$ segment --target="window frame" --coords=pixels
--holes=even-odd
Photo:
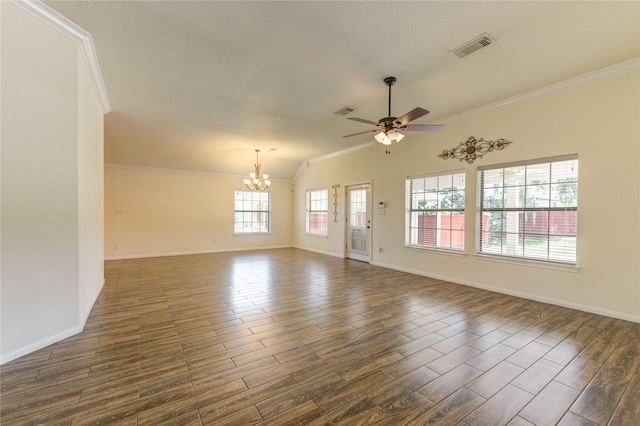
[[[234,204],[233,235],[271,235],[272,203],[271,191],[254,191],[243,189],[236,189],[234,192]],[[251,214],[255,215],[266,214],[266,229],[264,230],[238,231],[237,214]],[[267,197],[267,209],[238,209],[237,203],[239,200],[237,196],[238,193],[251,194],[250,201],[243,197],[242,200],[243,203],[264,202],[264,200],[255,200],[253,199],[256,194],[262,196],[266,193]],[[248,222],[243,220],[242,224],[250,223],[252,224],[262,222],[259,220],[253,220]]]
[[[578,153],[559,156],[540,158],[478,167],[477,174],[477,193],[475,246],[475,255],[488,260],[535,265],[549,268],[573,271],[577,271],[578,249],[578,220],[579,198],[578,194],[579,182],[579,164]],[[575,224],[574,235],[575,243],[568,245],[573,247],[573,258],[561,259],[560,255],[552,253],[550,241],[554,237],[573,237],[569,235],[558,235],[551,231],[551,215],[546,216],[547,233],[535,233],[535,237],[545,237],[547,242],[546,256],[526,254],[526,235],[533,236],[534,234],[526,232],[526,218],[523,225],[518,218],[518,240],[522,239],[522,245],[519,244],[513,248],[522,248],[522,254],[504,254],[507,245],[503,242],[507,235],[516,233],[503,230],[506,225],[501,223],[500,238],[500,253],[489,250],[483,250],[483,221],[484,213],[517,213],[528,217],[528,213],[534,212],[575,212],[572,220],[570,216],[564,219],[565,223],[573,220]],[[524,183],[517,185],[505,185],[504,176],[502,186],[493,187],[494,192],[497,188],[502,190],[502,207],[484,207],[485,191],[492,189],[484,187],[484,172],[502,170],[523,167],[525,171]],[[558,183],[573,185],[575,198],[575,206],[552,206],[553,194],[552,187],[560,184]],[[575,161],[575,180],[567,181],[554,181],[552,164],[566,162]],[[547,188],[549,207],[528,206],[528,198],[527,189],[534,186]],[[545,167],[549,166],[549,177],[546,183],[537,183],[528,180],[527,173],[528,167],[537,166]],[[504,207],[504,188],[518,189],[519,207]],[[565,246],[558,245],[562,250],[566,250]],[[487,231],[487,239],[491,236]],[[536,253],[533,248],[531,252]]]
[[[466,240],[465,236],[466,232],[466,220],[467,178],[465,169],[458,169],[439,172],[411,176],[407,176],[405,180],[405,242],[404,247],[412,249],[438,251],[438,252],[464,256]],[[444,208],[436,201],[435,208],[421,209],[417,209],[412,206],[413,199],[417,193],[411,190],[415,181],[422,179],[429,179],[432,178],[437,178],[435,195],[437,200],[440,199],[438,195],[446,192],[455,192],[463,196],[462,207],[450,208]],[[425,215],[436,216],[436,228],[426,228],[434,230],[435,244],[420,244],[415,240],[420,239],[420,235],[414,235],[414,231],[418,234],[420,228],[418,223],[414,223],[414,214],[418,213],[418,217],[423,216],[418,212],[431,212]],[[442,228],[437,224],[439,219],[443,213],[449,213],[449,216],[462,216],[463,227],[460,234],[461,238],[460,248],[452,246],[454,238],[452,222],[452,217],[450,220],[448,232],[449,245],[440,245],[439,241],[443,241],[441,232],[446,232],[447,228]],[[440,178],[450,178],[454,185],[456,178],[462,178],[463,183],[463,187],[452,186],[449,191],[438,190]]]
[[[317,188],[315,189],[307,189],[305,193],[305,233],[306,235],[322,237],[328,237],[329,213],[329,188]],[[320,232],[311,232],[311,225],[312,221],[311,216],[315,213],[324,213],[325,221],[324,225],[325,231],[324,233]],[[326,201],[326,209],[312,209],[312,201]],[[313,200],[313,195],[318,193],[323,193],[326,197],[323,199],[319,199]]]

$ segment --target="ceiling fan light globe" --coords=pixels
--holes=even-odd
[[[384,139],[385,139],[386,135],[383,131],[381,131],[374,136],[374,137],[377,142],[382,143],[383,143]]]
[[[392,140],[388,137],[387,138],[386,134],[382,142],[380,142],[384,145],[390,145],[392,144]]]
[[[396,135],[395,140],[397,143],[401,141],[405,136],[404,134],[397,132],[396,131]]]

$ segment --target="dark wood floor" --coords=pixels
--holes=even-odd
[[[106,262],[106,284],[82,333],[1,366],[1,425],[169,424],[188,425],[312,424],[471,425],[640,425],[640,324],[628,322],[503,295],[295,249],[245,252]]]

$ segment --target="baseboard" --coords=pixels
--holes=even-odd
[[[0,359],[0,365],[11,361],[33,352],[46,347],[59,341],[77,334],[83,331],[84,325],[79,325],[63,332],[39,341],[3,356]]]
[[[79,333],[83,331],[90,314],[105,284],[105,279],[102,278],[99,289],[94,294],[91,302],[87,307],[79,319],[79,324],[72,328],[63,332],[39,341],[11,353],[0,357],[0,365],[6,363],[43,348]]]
[[[168,257],[177,256],[218,253],[229,252],[243,252],[250,251],[267,250],[287,248],[291,248],[294,246],[288,245],[284,245],[280,246],[270,246],[250,248],[225,249],[211,250],[188,251],[182,252],[151,253],[147,254],[141,254],[118,256],[108,256],[104,258],[105,261],[116,260],[141,259],[146,258]]]
[[[434,274],[430,274],[423,271],[399,267],[395,265],[374,262],[373,265],[426,277],[490,291],[497,293],[504,294],[521,298],[554,305],[577,310],[585,312],[624,320],[637,323],[640,323],[640,315],[633,315],[592,306],[580,304],[523,292],[516,291],[465,280]]]
[[[344,260],[345,256],[342,254],[313,249],[307,247],[299,246],[295,246],[294,244],[293,248],[299,249],[311,252],[317,253],[334,257],[343,258]]]
[[[99,288],[93,296],[92,300],[90,304],[88,304],[87,308],[83,314],[82,314],[80,319],[80,323],[83,329],[96,302],[103,288],[104,288],[105,280],[103,277]]]

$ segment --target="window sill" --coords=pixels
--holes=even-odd
[[[305,236],[313,237],[318,238],[322,238],[327,239],[328,237],[328,235],[319,234],[309,233],[305,233]]]
[[[439,254],[457,257],[465,257],[466,253],[464,251],[452,250],[448,249],[431,247],[427,247],[412,245],[404,245],[405,248],[412,250],[420,251],[425,252],[431,252],[435,254]]]
[[[235,233],[232,235],[237,236],[261,236],[259,235],[265,236],[272,235],[272,232],[247,232],[245,233]]]
[[[577,265],[573,264],[564,263],[548,261],[541,261],[530,259],[523,259],[504,256],[475,253],[474,257],[480,260],[511,264],[546,269],[548,269],[566,272],[571,272],[575,273],[579,271],[579,267]]]

